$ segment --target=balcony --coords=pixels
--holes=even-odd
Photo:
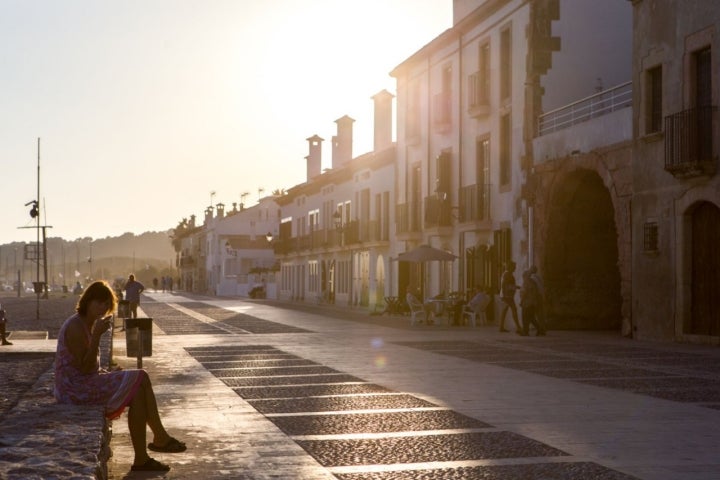
[[[475,184],[459,188],[459,222],[481,221],[490,219],[490,189],[491,185],[487,184],[483,185],[479,185]]]
[[[431,195],[425,198],[424,207],[424,224],[426,228],[447,227],[452,226],[452,210],[449,198],[441,199],[436,195]]]
[[[687,110],[665,117],[665,170],[678,178],[687,178],[699,176],[711,176],[715,173],[717,165],[713,147],[713,136],[717,106],[705,106]]]
[[[632,82],[627,82],[612,88],[608,89],[565,106],[548,112],[538,117],[537,135],[541,136],[567,128],[594,118],[606,115],[612,112],[632,106]]]
[[[420,212],[420,205],[416,202],[410,202],[408,203],[396,205],[396,234],[407,234],[418,233],[421,231]]]

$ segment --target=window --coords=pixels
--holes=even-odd
[[[653,133],[660,132],[662,128],[662,75],[662,67],[658,66],[647,71],[647,88],[646,133]]]
[[[477,141],[476,148],[476,183],[480,188],[484,187],[488,180],[489,176],[490,146],[490,140],[486,138]]]
[[[420,126],[421,122],[420,115],[420,89],[418,83],[416,82],[411,84],[409,88],[406,125],[406,138],[414,138],[420,136]]]
[[[434,96],[433,113],[433,119],[436,126],[447,127],[451,121],[451,97],[452,75],[452,68],[448,66],[442,69],[441,84],[441,92]]]
[[[712,105],[712,81],[711,58],[711,49],[708,47],[694,52],[694,81],[695,107],[703,107]]]
[[[501,32],[500,37],[500,95],[502,100],[509,99],[511,96],[512,52],[512,41],[510,28],[509,27]]]
[[[499,169],[499,182],[500,186],[505,186],[509,184],[511,180],[511,127],[510,114],[506,114],[501,117],[500,126],[500,149],[499,156],[500,160]]]
[[[694,66],[694,90],[696,114],[695,120],[697,125],[696,131],[697,155],[697,159],[701,161],[709,161],[712,157],[712,144],[713,140],[712,115],[712,76],[711,53],[710,46],[697,51],[693,54]]]
[[[478,66],[478,70],[469,76],[468,95],[468,108],[473,111],[473,114],[486,114],[488,111],[482,108],[489,106],[490,81],[490,60],[489,43],[484,43],[479,47]]]
[[[658,252],[658,225],[656,221],[649,221],[644,224],[643,233],[643,252]]]
[[[445,195],[441,200],[449,199],[451,186],[451,155],[449,152],[445,151],[438,156],[436,160],[436,169],[435,192],[440,199],[440,195]]]
[[[488,103],[490,88],[490,47],[489,43],[485,43],[479,47],[479,69],[478,71],[479,75],[479,98],[484,103]]]
[[[319,209],[315,209],[308,212],[308,221],[309,231],[311,232],[315,231],[319,229]]]
[[[312,293],[316,293],[320,291],[320,284],[319,265],[317,260],[312,260],[308,262],[308,290]]]

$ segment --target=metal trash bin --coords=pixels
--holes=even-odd
[[[142,357],[148,357],[152,356],[152,318],[127,318],[125,321],[126,345],[126,355],[129,357],[136,357],[138,360],[138,368],[142,368]]]
[[[130,317],[130,302],[126,300],[119,300],[117,309],[118,313],[117,316],[124,319]]]

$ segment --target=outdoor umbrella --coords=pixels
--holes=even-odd
[[[422,264],[422,273],[420,277],[421,287],[421,291],[425,293],[426,277],[426,269],[424,263],[432,261],[453,261],[458,257],[453,254],[426,244],[423,244],[413,249],[398,255],[397,260],[402,261]]]

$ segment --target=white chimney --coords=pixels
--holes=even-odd
[[[353,133],[352,126],[355,120],[346,115],[335,121],[337,125],[337,135],[332,138],[332,167],[333,169],[341,166],[348,162],[352,159],[352,153]]]
[[[323,139],[317,135],[315,135],[306,139],[309,144],[309,155],[305,157],[307,168],[307,182],[321,174],[321,150]]]
[[[374,145],[373,150],[377,152],[386,148],[392,144],[392,100],[395,96],[384,89],[372,97],[374,104]]]

